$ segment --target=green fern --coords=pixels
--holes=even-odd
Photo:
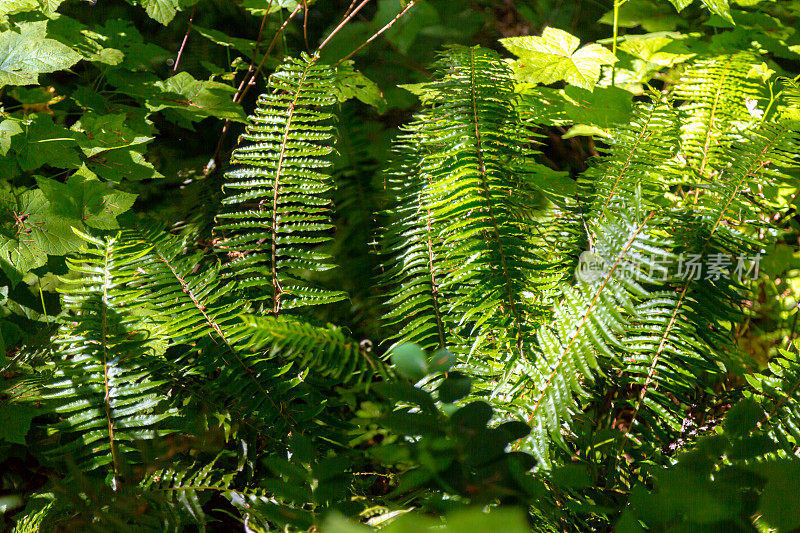
[[[105,467],[109,468],[114,484],[120,475],[125,474],[129,465],[140,460],[137,445],[154,441],[173,431],[169,422],[179,414],[164,395],[168,381],[158,377],[163,362],[150,342],[146,318],[129,314],[128,309],[136,295],[122,289],[130,280],[117,261],[118,255],[128,253],[128,247],[117,238],[99,239],[82,234],[87,243],[82,255],[68,262],[74,277],[65,278],[64,301],[68,313],[61,334],[56,340],[56,352],[52,362],[52,376],[42,384],[38,400],[46,403],[47,411],[56,415],[59,420],[47,428],[48,440],[53,441],[51,453],[64,459],[76,461],[84,471]]]
[[[240,288],[254,301],[265,301],[264,305],[274,313],[303,306],[332,303],[346,298],[345,293],[312,288],[303,278],[304,272],[332,269],[328,256],[314,251],[314,247],[330,240],[327,231],[331,229],[329,192],[332,186],[329,176],[323,171],[331,165],[327,158],[333,151],[334,115],[324,109],[335,103],[332,68],[317,63],[317,58],[304,55],[303,59],[289,59],[269,78],[268,91],[259,98],[258,106],[242,139],[251,142],[237,148],[230,162],[237,167],[227,173],[224,188],[229,192],[222,202],[225,210],[216,216],[217,249],[227,254],[230,260],[225,269],[226,277],[237,280]]]

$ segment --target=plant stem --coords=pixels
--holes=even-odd
[[[613,11],[613,34],[612,49],[612,53],[616,58],[617,52],[618,28],[618,24],[620,0],[614,0]],[[612,66],[611,82],[612,86],[616,84],[615,83],[616,61]]]
[[[349,59],[385,32],[389,30],[395,23],[421,0],[412,0],[409,4],[388,23],[360,46],[343,58],[334,64],[334,68],[338,66]]]

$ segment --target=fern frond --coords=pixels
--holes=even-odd
[[[83,235],[87,243],[81,255],[67,262],[74,277],[65,278],[64,301],[68,315],[56,340],[57,351],[52,361],[52,377],[42,384],[40,400],[45,402],[46,410],[56,415],[59,420],[47,428],[48,435],[56,441],[51,454],[72,457],[87,471],[108,466],[115,481],[138,456],[137,444],[154,440],[170,432],[169,420],[178,415],[164,394],[169,385],[165,380],[157,378],[160,360],[150,342],[145,318],[128,314],[134,294],[121,290],[130,280],[119,262],[119,256],[129,252],[117,236],[101,239]]]
[[[779,355],[769,362],[768,368],[761,372],[746,376],[747,381],[754,388],[750,396],[764,408],[765,415],[761,423],[762,427],[766,425],[769,429],[770,434],[787,454],[795,454],[800,446],[800,357],[797,353],[781,349]]]
[[[244,319],[246,328],[243,332],[247,339],[246,346],[256,352],[266,351],[271,355],[278,355],[282,358],[297,361],[299,368],[309,368],[315,373],[345,382],[354,377],[362,378],[385,373],[382,363],[367,352],[357,341],[350,339],[338,328],[333,326],[319,327],[297,320],[281,317],[261,317],[245,314]]]
[[[495,350],[510,345],[515,357],[521,357],[526,334],[528,306],[525,295],[530,288],[528,279],[532,258],[527,238],[530,232],[514,213],[519,203],[528,204],[521,198],[531,191],[521,187],[512,172],[512,160],[522,154],[520,147],[530,142],[516,125],[515,96],[509,70],[496,53],[480,48],[450,47],[436,66],[439,79],[428,85],[433,95],[429,100],[430,107],[420,119],[413,135],[421,147],[419,166],[421,192],[416,205],[422,200],[428,212],[428,220],[410,231],[427,230],[447,256],[443,258],[444,274],[437,291],[442,293],[446,302],[446,313],[461,331],[460,335],[478,337]],[[426,255],[423,247],[416,252],[423,263]],[[402,287],[398,290],[417,290],[413,287]],[[430,293],[434,286],[421,289]]]
[[[733,142],[737,140],[742,129],[755,120],[746,107],[746,99],[758,100],[763,94],[763,87],[756,79],[747,77],[751,67],[761,62],[752,52],[744,51],[733,54],[707,56],[693,61],[672,90],[672,97],[683,102],[680,108],[683,115],[681,130],[682,143],[681,153],[690,168],[698,174],[693,178],[702,182],[712,179],[720,169],[719,160]]]
[[[274,313],[303,306],[332,303],[346,298],[345,293],[312,288],[303,278],[305,271],[320,271],[332,268],[328,256],[314,251],[315,247],[330,240],[326,233],[331,229],[329,192],[333,185],[324,170],[331,166],[328,157],[333,151],[334,115],[324,109],[335,103],[332,68],[317,63],[316,57],[305,56],[301,59],[288,59],[268,80],[268,92],[260,96],[257,108],[242,138],[252,144],[244,144],[235,150],[231,162],[237,167],[227,173],[224,188],[230,193],[222,201],[224,209],[217,217],[217,248],[231,258],[224,271],[228,278],[237,280],[239,288],[256,301],[262,301]]]

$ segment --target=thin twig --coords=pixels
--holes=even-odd
[[[183,38],[181,46],[177,55],[173,70],[174,72],[178,70],[179,63],[190,33],[195,12],[195,7],[192,7],[192,11],[188,21],[188,26],[185,34]]]
[[[387,31],[402,17],[421,0],[413,0],[397,15],[388,23],[360,46],[352,52],[337,62],[334,67],[338,66],[345,61],[349,59],[385,32]]]
[[[304,11],[303,30],[304,41],[305,45],[306,51],[309,51],[308,35],[307,30],[307,25],[309,13],[308,0],[303,0]]]
[[[245,78],[234,96],[234,102],[239,103],[241,102],[251,86],[255,84],[255,79],[263,67],[268,56],[277,42],[278,38],[301,8],[299,4],[277,31],[263,57],[255,70],[249,78],[245,74]],[[226,134],[230,126],[230,120],[226,120],[221,133],[213,157],[212,155],[213,166],[209,165],[204,171],[204,176],[209,176],[214,169],[218,169],[220,166],[219,158]]]
[[[323,42],[320,45],[317,50],[319,53],[328,43],[349,21],[364,7],[371,1],[369,0],[363,0],[352,12],[348,14]]]

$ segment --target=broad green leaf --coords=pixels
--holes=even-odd
[[[234,49],[250,59],[253,59],[253,52],[255,48],[256,42],[252,40],[232,37],[220,31],[201,27],[193,24],[192,29],[205,38],[218,45]]]
[[[192,122],[201,120],[208,117],[214,117],[241,122],[246,122],[246,116],[240,104],[231,101],[236,91],[233,87],[219,82],[197,80],[189,73],[181,72],[163,81],[156,82],[154,86],[163,92],[147,100],[147,106],[151,111],[170,110],[178,117],[175,121],[190,128]]]
[[[592,91],[599,78],[601,66],[614,64],[618,60],[609,50],[597,44],[589,44],[579,49],[580,42],[578,38],[562,30],[547,27],[541,37],[529,36],[507,38],[499,40],[509,51],[520,58],[513,65],[517,79],[522,82],[548,84],[563,80],[567,83]]]
[[[425,353],[419,345],[412,343],[405,343],[396,347],[391,350],[391,361],[396,367],[401,374],[415,381],[422,379],[428,372],[428,368]]]
[[[25,136],[20,136],[14,140],[13,148],[18,152],[18,161],[23,170],[34,170],[45,164],[59,168],[78,168],[81,164],[81,159],[76,138],[79,135],[64,127],[54,123],[52,115],[40,113],[32,115],[33,119],[24,129]]]
[[[612,124],[628,123],[633,109],[632,94],[625,90],[614,87],[605,87],[597,88],[592,92],[573,86],[567,86],[564,90],[569,102],[564,106],[567,117],[575,123],[580,124],[593,125],[607,130]]]
[[[671,31],[686,24],[681,17],[675,13],[674,9],[665,2],[657,0],[630,0],[619,6],[618,21],[618,27],[631,28],[640,26],[649,32]],[[609,25],[614,25],[613,11],[607,11],[598,22]]]
[[[127,149],[123,148],[104,152],[89,159],[86,164],[90,170],[106,180],[118,183],[124,179],[131,181],[139,181],[147,179],[159,179],[164,177],[144,157],[144,155],[135,149]]]
[[[378,86],[360,72],[355,70],[352,61],[347,61],[337,67],[336,73],[334,81],[339,102],[343,102],[352,98],[355,98],[368,105],[375,107],[379,112],[386,108],[386,102]]]
[[[150,42],[145,42],[140,32],[130,21],[117,19],[110,19],[102,26],[93,27],[91,35],[99,35],[95,39],[100,42],[106,47],[121,51],[123,58],[119,66],[132,71],[145,70],[151,70],[156,66],[164,63],[164,61],[172,55],[166,50]],[[125,74],[118,69],[114,69],[120,74]]]
[[[11,145],[11,137],[15,135],[24,132],[17,121],[11,119],[7,119],[0,122],[0,155],[6,156]]]
[[[646,35],[626,36],[625,40],[619,44],[619,48],[635,57],[660,66],[670,67],[688,60],[695,56],[683,43],[672,37],[678,34],[652,34]]]
[[[730,8],[728,0],[701,0],[702,3],[713,13],[721,17],[730,23],[734,23],[733,19],[731,15]]]
[[[72,225],[81,222],[54,216],[49,209],[49,203],[40,189],[22,191],[18,194],[8,190],[0,192],[0,267],[13,281],[18,282],[25,273],[46,263],[48,255],[62,255],[79,249],[82,241],[72,232]]]
[[[71,127],[72,131],[83,132],[85,136],[78,136],[78,143],[86,156],[91,157],[108,150],[134,146],[149,142],[153,137],[139,135],[126,125],[127,116],[123,114],[117,114],[99,115],[90,111]]]
[[[84,167],[80,173],[75,173],[64,183],[41,177],[37,178],[37,183],[50,203],[49,210],[54,216],[71,220],[80,221],[87,226],[98,229],[111,230],[119,227],[115,217],[131,208],[137,195],[112,189],[107,184],[92,177],[90,172]],[[79,226],[78,229],[85,229]]]
[[[13,404],[9,403],[0,403],[0,437],[0,441],[4,440],[9,443],[25,444],[25,437],[30,427],[31,420],[36,414],[36,409],[26,405]]]
[[[167,25],[175,16],[178,11],[194,4],[199,0],[139,0],[139,2],[145,9],[148,15],[163,25]]]
[[[0,0],[0,21],[4,20],[6,16],[36,10],[41,7],[38,0]]]
[[[30,22],[18,24],[17,28],[0,33],[0,87],[8,85],[28,85],[38,83],[39,74],[53,72],[69,68],[81,59],[81,55],[65,45],[55,40],[46,38],[45,22]]]

